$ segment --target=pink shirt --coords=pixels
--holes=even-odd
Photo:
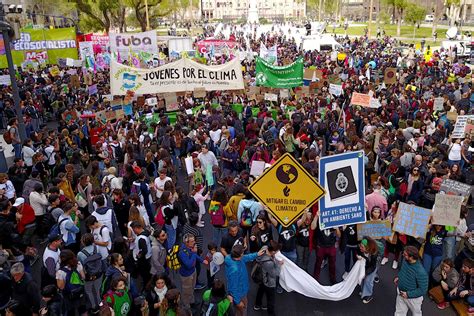
[[[387,212],[388,208],[388,204],[386,198],[378,191],[373,190],[375,191],[374,192],[368,195],[366,195],[365,200],[366,207],[368,212],[370,213],[370,212],[374,206],[377,206],[381,208],[382,212],[381,217],[385,219],[385,215]]]

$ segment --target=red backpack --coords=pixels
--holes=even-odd
[[[160,207],[155,217],[155,224],[156,222],[159,226],[164,227],[165,223],[164,213],[162,209],[162,207]]]
[[[225,215],[223,206],[220,204],[211,204],[209,210],[209,211],[211,218],[211,224],[214,226],[223,226],[225,223]]]

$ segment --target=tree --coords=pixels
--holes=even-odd
[[[401,32],[401,26],[404,15],[405,10],[409,4],[408,0],[385,0],[385,3],[390,7],[392,7],[393,11],[393,18],[396,19],[397,23],[397,37],[399,37]]]
[[[150,23],[150,27],[153,28],[157,26],[157,18],[170,14],[173,10],[171,8],[176,5],[165,0],[147,0],[148,10],[148,18]],[[146,8],[145,4],[145,0],[125,0],[126,5],[130,7],[133,11],[133,13],[142,31],[146,31],[147,27]]]
[[[450,26],[454,26],[455,22],[459,20],[460,13],[461,9],[461,5],[464,4],[464,0],[445,0],[446,12],[447,18],[448,16],[449,24]]]
[[[125,19],[126,9],[121,0],[72,0],[81,15],[81,28],[85,30],[98,31],[104,31],[108,33],[111,27],[117,26],[121,31],[125,31]]]
[[[414,3],[409,3],[406,9],[405,17],[405,21],[411,24],[413,24],[414,28],[413,38],[415,38],[417,25],[423,20],[426,14],[426,9]]]
[[[443,15],[444,11],[444,0],[435,0],[433,1],[432,10],[433,17],[432,28],[432,33],[433,35],[436,31],[438,22]]]

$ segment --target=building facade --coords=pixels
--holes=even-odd
[[[202,19],[211,20],[236,21],[243,20],[246,21],[250,4],[249,5],[249,0],[201,0]],[[291,19],[304,19],[306,15],[306,0],[257,0],[258,17],[273,21],[281,21]]]

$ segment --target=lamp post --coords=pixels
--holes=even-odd
[[[18,87],[15,75],[15,70],[11,51],[10,42],[10,37],[14,35],[13,29],[5,20],[5,12],[4,7],[2,2],[0,2],[0,31],[3,37],[5,50],[8,66],[11,84],[13,94],[13,98],[18,121],[18,127],[20,139],[22,141],[26,139],[26,131],[22,111],[20,104],[20,100]]]

